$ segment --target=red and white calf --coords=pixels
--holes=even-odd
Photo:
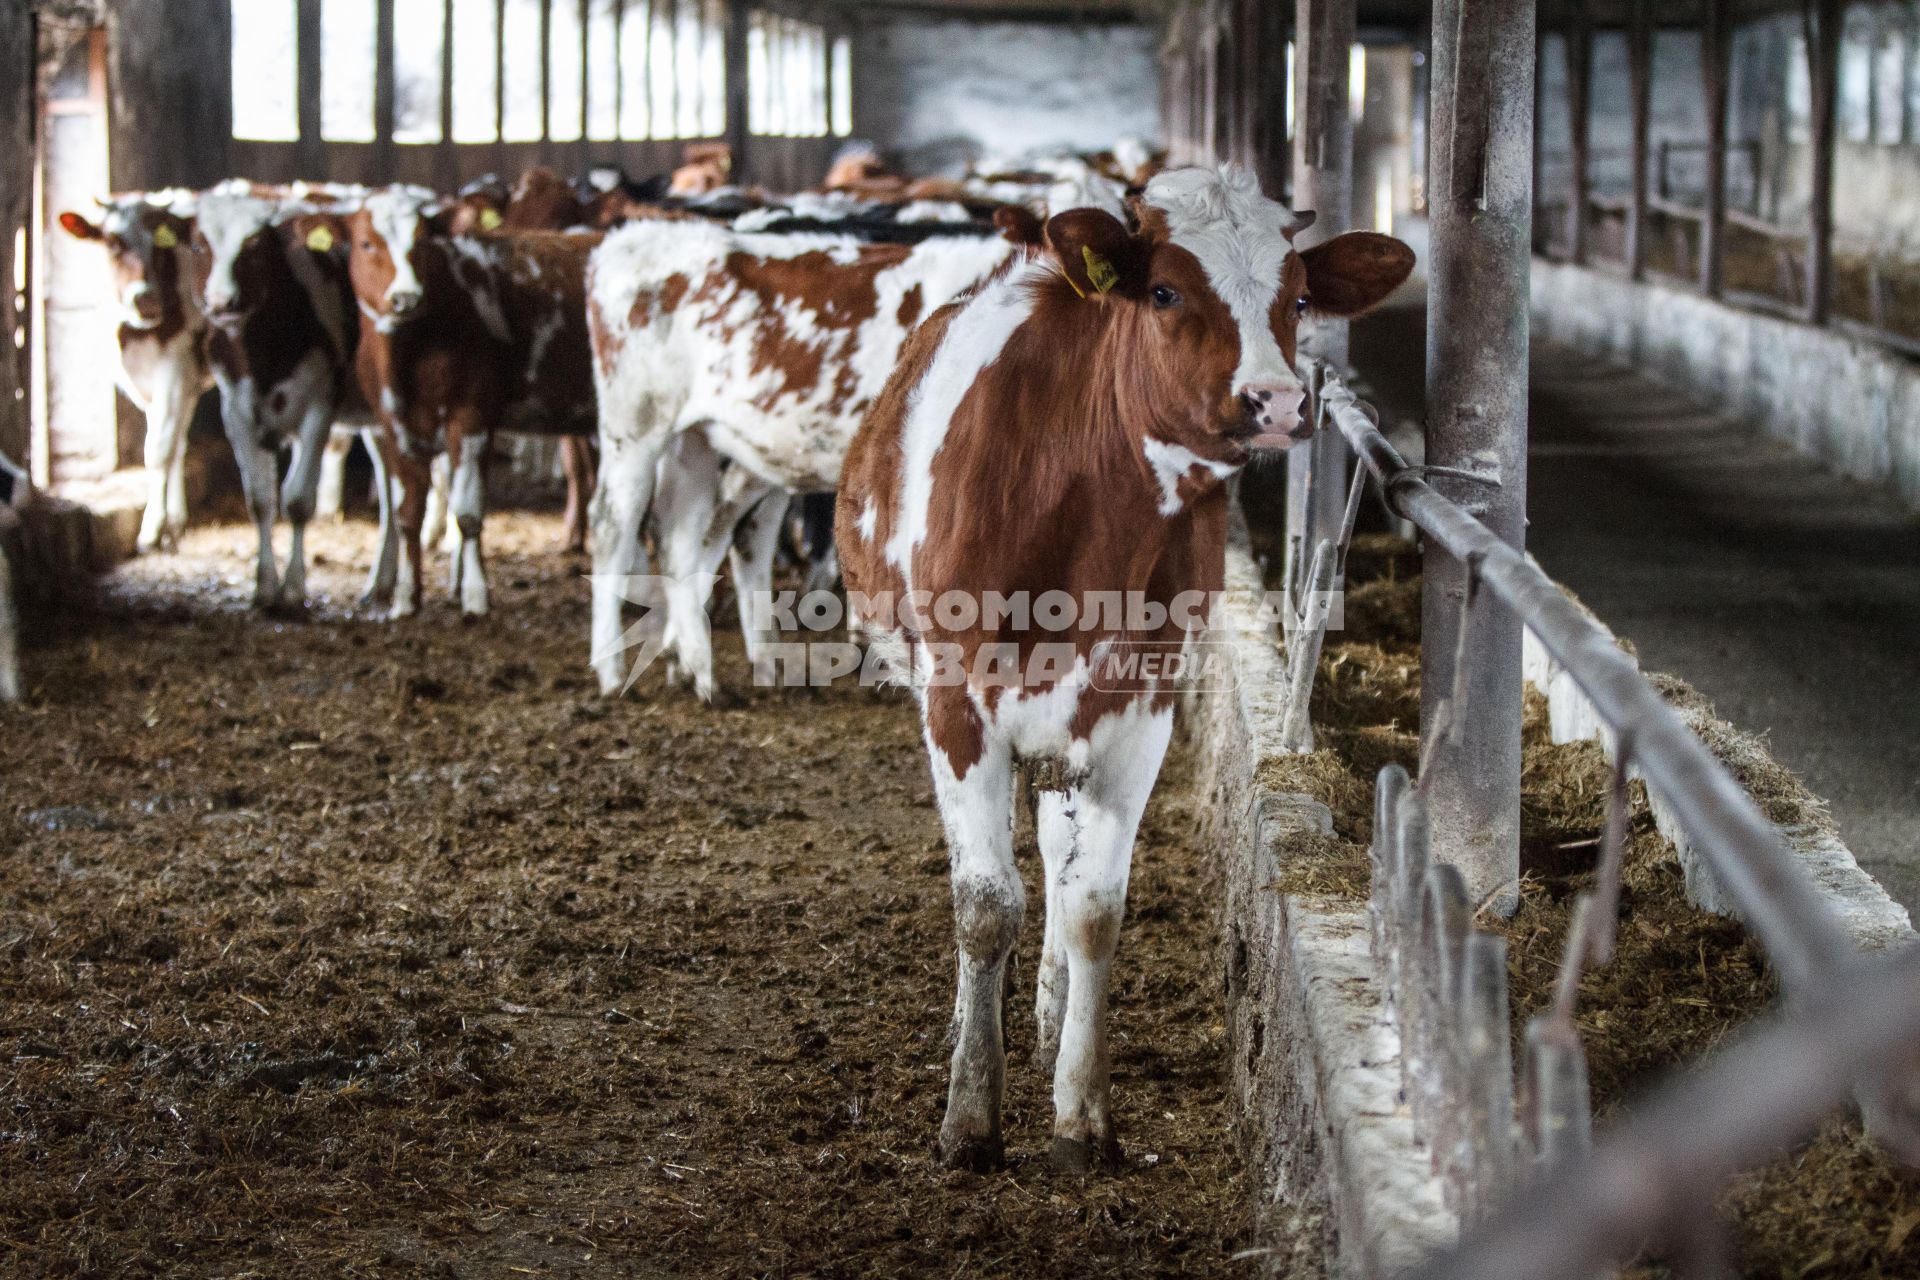
[[[1290,240],[1311,216],[1290,214],[1239,172],[1188,169],[1158,175],[1132,207],[1132,229],[1101,210],[1068,210],[1046,223],[1047,254],[931,319],[917,332],[849,454],[840,487],[837,533],[848,589],[867,597],[860,623],[913,671],[950,858],[960,964],[950,1088],[940,1145],[947,1163],[979,1168],[1002,1159],[1002,979],[1025,906],[1012,846],[1013,769],[1029,768],[1045,877],[1046,920],[1037,998],[1040,1056],[1053,1070],[1055,1164],[1074,1171],[1119,1158],[1110,1106],[1106,1003],[1137,827],[1170,736],[1175,691],[1168,680],[1116,661],[1128,651],[1178,653],[1201,621],[1178,598],[1221,589],[1229,497],[1225,481],[1255,457],[1305,438],[1304,389],[1292,366],[1301,311],[1353,316],[1382,299],[1411,271],[1412,252],[1388,237],[1356,232],[1296,254]],[[1078,604],[1078,625],[1050,633],[1003,611],[943,607],[948,592],[976,602],[1061,591]],[[924,591],[931,610],[886,608]],[[1125,618],[1100,610],[1118,592]]]
[[[731,551],[749,654],[760,664],[771,636],[750,600],[767,582],[787,493],[831,491],[858,423],[892,371],[906,336],[926,314],[1005,268],[1017,251],[1007,238],[934,238],[914,246],[864,243],[848,236],[752,234],[694,221],[643,221],[611,234],[591,259],[587,292],[598,398],[601,475],[590,517],[594,563],[592,658],[603,693],[620,691],[626,675],[621,637],[622,582],[644,558],[639,531],[651,511],[665,584],[666,642],[703,699],[715,692],[705,610],[714,571]]]
[[[121,196],[105,203],[97,223],[71,210],[58,215],[61,227],[77,239],[101,244],[109,254],[121,316],[117,337],[119,386],[146,417],[144,456],[148,494],[136,545],[143,551],[176,539],[187,522],[184,467],[189,424],[200,396],[213,384],[203,342],[208,328],[189,283],[188,257],[193,233],[195,197],[186,191]]]
[[[336,418],[364,427],[375,425],[359,396],[354,371],[358,334],[344,244],[311,236],[302,218],[311,207],[241,194],[214,193],[201,199],[193,239],[193,285],[209,322],[208,357],[221,392],[223,423],[240,469],[246,500],[259,534],[254,605],[300,605],[304,596],[304,528],[313,515],[321,455]],[[270,538],[277,509],[283,511],[293,526],[292,548],[283,580],[276,571]],[[293,458],[284,485],[279,484],[277,455],[290,448]],[[389,553],[384,549],[371,591],[377,593]]]
[[[443,449],[452,460],[449,507],[461,539],[452,581],[464,613],[485,614],[488,598],[480,540],[484,506],[484,459],[494,430],[554,435],[585,434],[595,422],[583,290],[587,257],[600,236],[545,232],[452,235],[451,211],[431,193],[410,187],[376,191],[349,217],[314,215],[302,224],[351,245],[351,290],[361,313],[368,386],[395,433],[394,463],[402,484],[399,526],[402,553],[392,613],[403,617],[419,608],[422,534],[432,455]]]

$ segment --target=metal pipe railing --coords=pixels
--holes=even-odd
[[[1684,1275],[1731,1275],[1713,1205],[1730,1177],[1812,1134],[1820,1118],[1845,1104],[1849,1090],[1870,1091],[1920,1055],[1920,948],[1909,948],[1888,959],[1854,965],[1826,1001],[1792,1011],[1661,1089],[1597,1144],[1588,1157],[1556,1165],[1465,1237],[1459,1246],[1413,1272],[1409,1280],[1529,1280],[1596,1275],[1596,1264],[1625,1258],[1649,1244],[1663,1248]]]
[[[1668,706],[1630,658],[1531,561],[1426,482],[1420,470],[1405,463],[1344,383],[1329,375],[1322,389],[1328,415],[1382,488],[1389,508],[1456,556],[1475,565],[1476,581],[1515,611],[1586,694],[1603,722],[1632,738],[1634,758],[1648,780],[1674,807],[1680,824],[1765,949],[1790,994],[1801,999],[1823,998],[1856,955],[1851,939],[1757,804]]]

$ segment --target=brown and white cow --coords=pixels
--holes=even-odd
[[[480,539],[484,505],[484,459],[494,430],[553,435],[583,435],[595,422],[583,290],[586,260],[600,236],[546,232],[450,235],[442,205],[429,191],[396,187],[373,193],[361,208],[343,219],[321,215],[306,220],[351,246],[351,282],[362,317],[362,341],[381,412],[395,430],[402,495],[398,519],[401,557],[393,613],[402,617],[418,609],[421,579],[420,536],[426,503],[428,459],[443,449],[453,461],[449,505],[461,539],[452,580],[464,613],[484,614],[489,606]]]
[[[886,381],[908,332],[929,312],[984,281],[1012,261],[1017,249],[1006,237],[947,237],[912,245],[870,244],[845,235],[745,233],[691,221],[641,221],[611,234],[592,258],[588,288],[600,417],[601,477],[592,510],[594,573],[592,661],[605,694],[623,688],[622,590],[644,555],[638,539],[643,521],[652,514],[664,591],[666,640],[680,670],[709,701],[715,692],[705,610],[715,570],[741,539],[734,566],[749,654],[761,665],[772,634],[748,606],[767,581],[787,492],[831,491],[860,418]]]
[[[313,206],[218,190],[200,200],[191,258],[195,293],[210,325],[206,352],[221,393],[223,424],[239,465],[247,502],[259,535],[254,601],[255,607],[298,606],[304,599],[304,529],[314,513],[321,455],[336,419],[365,429],[375,425],[354,376],[358,331],[344,245],[329,237],[314,237],[304,220]],[[270,538],[277,509],[293,526],[292,546],[284,579],[276,571]],[[369,594],[378,594],[382,577],[390,575],[390,540],[382,535],[383,553]],[[277,455],[290,448],[293,459],[284,485],[279,483]],[[383,495],[382,524],[389,523]]]
[[[1283,450],[1309,433],[1293,359],[1300,312],[1353,315],[1381,300],[1409,274],[1412,252],[1388,237],[1356,232],[1295,253],[1290,238],[1306,221],[1268,198],[1241,172],[1191,169],[1156,176],[1133,207],[1133,228],[1098,210],[1065,211],[1046,223],[1047,254],[932,318],[917,332],[849,454],[841,482],[836,536],[859,622],[914,676],[949,853],[960,962],[955,1046],[940,1148],[947,1163],[979,1168],[1002,1159],[1002,981],[1025,906],[1011,838],[1014,767],[1023,765],[1037,788],[1036,821],[1045,872],[1046,919],[1037,998],[1040,1056],[1053,1070],[1053,1162],[1072,1171],[1119,1157],[1110,1107],[1106,1002],[1137,827],[1170,737],[1174,692],[1170,679],[1128,655],[1180,653],[1207,610],[1193,607],[1222,586],[1229,478],[1260,453]]]
[[[189,283],[188,257],[193,233],[195,196],[187,191],[118,196],[104,203],[98,222],[72,211],[59,214],[60,227],[77,239],[101,244],[109,255],[121,317],[116,333],[119,387],[147,418],[144,454],[148,493],[136,544],[145,551],[176,539],[188,521],[183,471],[189,424],[200,396],[213,385],[204,342],[207,327]]]

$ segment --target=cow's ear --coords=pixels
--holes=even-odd
[[[1110,214],[1098,209],[1080,208],[1054,215],[1045,225],[1045,240],[1072,286],[1084,297],[1116,293],[1132,297],[1144,291],[1147,271],[1146,246]]]
[[[59,225],[70,235],[81,240],[104,240],[104,230],[98,225],[93,223],[77,212],[65,211],[58,215]]]
[[[1042,243],[1044,232],[1043,224],[1035,213],[1021,205],[1004,205],[994,211],[993,222],[1005,239],[1016,246],[1025,247],[1036,247]]]
[[[1308,278],[1307,302],[1316,312],[1337,317],[1354,317],[1383,301],[1409,277],[1416,258],[1409,246],[1391,237],[1373,232],[1348,232],[1301,252]]]
[[[344,251],[350,249],[350,237],[345,221],[337,215],[325,213],[311,213],[297,216],[290,221],[289,228],[292,239],[316,254],[329,254],[338,249]]]

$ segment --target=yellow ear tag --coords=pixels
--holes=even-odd
[[[503,214],[490,206],[482,210],[479,217],[479,225],[482,230],[490,232],[496,230],[502,226],[504,222]]]
[[[178,246],[178,236],[171,226],[163,224],[155,229],[153,236],[153,242],[156,248],[163,250],[171,250]]]
[[[331,229],[324,225],[318,225],[311,230],[306,240],[306,245],[311,251],[324,254],[330,252],[334,247],[335,239]]]
[[[1096,252],[1089,246],[1083,245],[1082,253],[1089,281],[1097,292],[1103,294],[1113,289],[1118,282],[1118,273],[1110,261]]]

